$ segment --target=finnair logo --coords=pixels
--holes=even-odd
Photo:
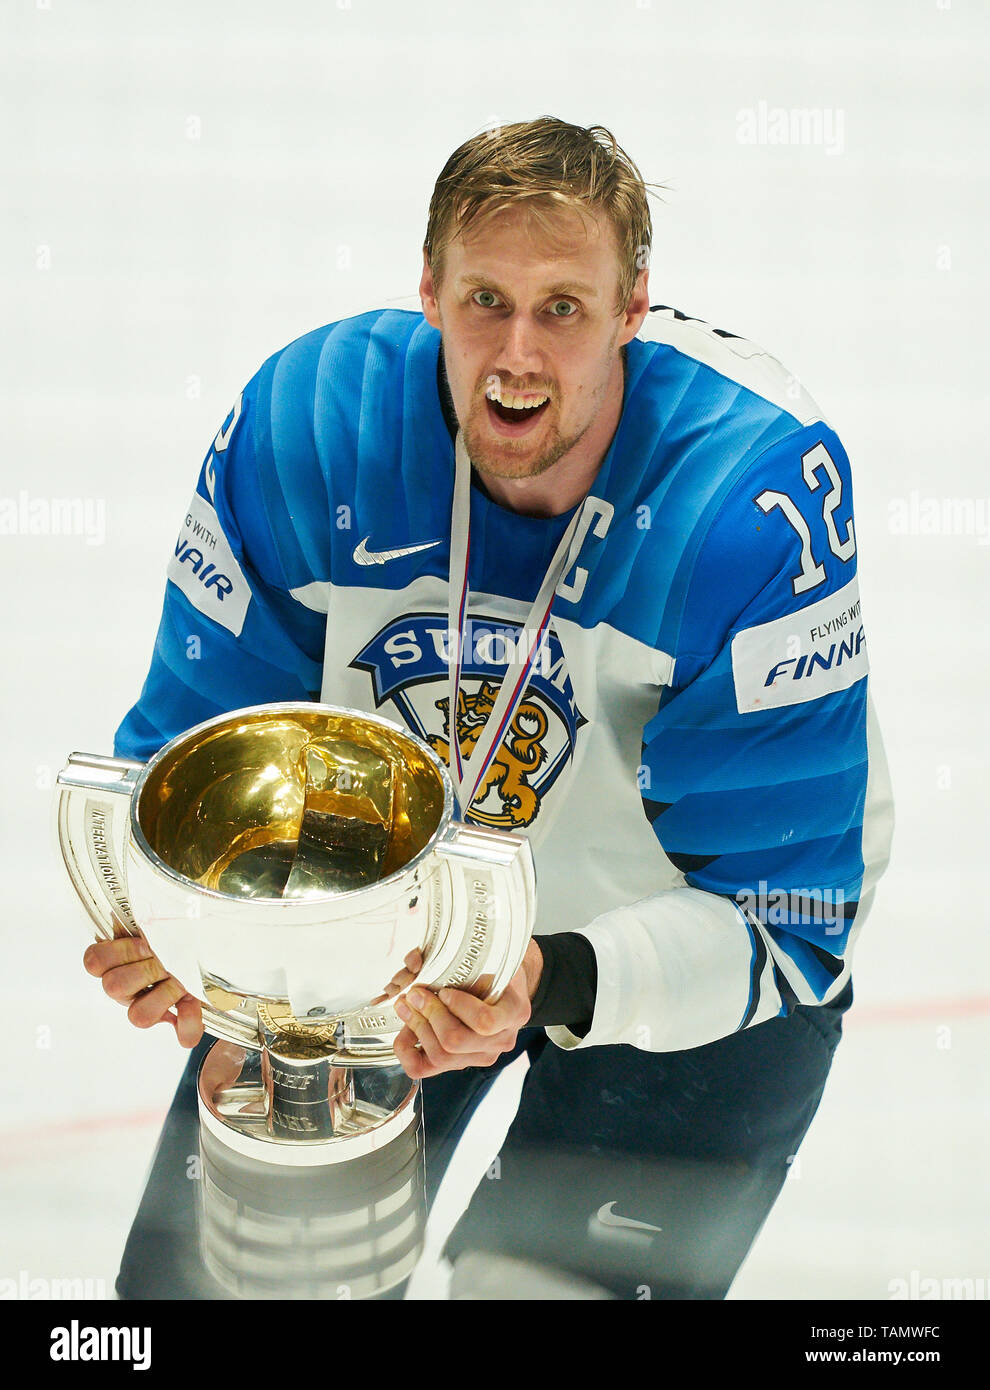
[[[778,619],[736,632],[731,643],[731,658],[738,713],[753,713],[812,700],[850,688],[868,674],[868,655],[857,581],[854,577],[845,587],[813,604]]]
[[[225,535],[215,509],[197,493],[193,497],[167,570],[167,577],[178,586],[195,608],[237,636],[241,632],[251,597],[249,585]]]
[[[52,1328],[50,1357],[54,1361],[99,1361],[130,1362],[133,1370],[148,1370],[151,1363],[151,1327],[99,1327],[82,1325],[75,1318],[66,1326]]]
[[[764,684],[768,687],[774,685],[778,677],[785,676],[793,680],[811,677],[818,671],[830,671],[834,665],[841,666],[844,660],[858,656],[865,640],[864,628],[861,624],[855,634],[851,633],[840,643],[831,643],[826,652],[816,651],[793,658],[789,658],[774,664],[768,672]]]
[[[233,592],[233,585],[229,577],[219,571],[213,563],[207,561],[202,551],[197,547],[193,547],[180,538],[176,545],[175,556],[180,565],[188,563],[192,573],[205,588],[216,587],[218,601],[222,602],[225,596]]]

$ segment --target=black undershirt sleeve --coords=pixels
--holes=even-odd
[[[543,957],[543,970],[531,1006],[530,1026],[564,1025],[577,1036],[584,1037],[590,1029],[594,1012],[597,987],[597,964],[594,950],[587,938],[575,932],[567,932],[548,936],[534,937]]]

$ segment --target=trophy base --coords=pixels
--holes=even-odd
[[[219,1042],[205,1058],[199,1077],[201,1173],[199,1219],[201,1258],[212,1277],[234,1297],[257,1299],[369,1299],[382,1296],[409,1278],[422,1250],[426,1221],[424,1146],[418,1084],[402,1075],[366,1070],[355,1076],[339,1066],[328,1068],[322,1107],[332,1132],[316,1138],[291,1137],[273,1116],[271,1077],[265,1075],[266,1057]]]
[[[335,1055],[290,1057],[282,1052],[250,1050],[228,1042],[217,1042],[204,1059],[197,1084],[201,1125],[226,1147],[246,1157],[280,1167],[318,1167],[349,1162],[387,1147],[419,1119],[419,1085],[407,1077],[398,1064],[353,1070]]]

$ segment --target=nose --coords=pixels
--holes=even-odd
[[[518,310],[503,321],[503,333],[496,359],[498,366],[496,370],[502,376],[520,382],[527,378],[542,379],[544,363],[538,325],[531,314]]]

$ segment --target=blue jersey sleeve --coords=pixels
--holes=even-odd
[[[287,367],[282,354],[266,363],[242,391],[208,451],[168,565],[164,605],[149,672],[139,699],[120,724],[114,740],[115,755],[145,760],[177,734],[217,714],[257,703],[313,699],[319,695],[327,613],[315,611],[292,594],[312,576],[299,552],[285,483],[291,473],[296,488],[310,463],[305,447],[277,462],[273,436],[273,398],[284,417],[290,395],[305,428],[308,405],[298,362],[292,368],[292,379],[279,389]],[[326,490],[318,484],[310,492],[309,507],[326,506]],[[281,436],[292,431],[282,422]]]
[[[604,913],[582,930],[595,948],[599,979],[605,981],[591,1029],[582,1042],[550,1029],[560,1046],[627,1043],[657,1052],[698,1046],[791,1010],[795,1003],[816,1005],[836,997],[849,978],[851,947],[889,853],[892,808],[884,754],[868,695],[866,635],[859,599],[849,463],[838,437],[819,422],[774,444],[743,470],[695,521],[697,542],[685,546],[674,627],[675,673],[644,733],[639,777],[643,805],[663,852],[684,877],[682,886]]]
[[[724,505],[699,552],[685,606],[676,680],[644,734],[643,763],[648,772],[644,806],[664,851],[693,887],[732,899],[751,938],[750,984],[739,1027],[766,1015],[765,989],[776,1012],[787,1012],[794,1002],[821,1002],[845,978],[845,957],[864,881],[863,831],[869,770],[866,638],[858,590],[855,534],[849,462],[836,435],[818,424],[766,452]]]

